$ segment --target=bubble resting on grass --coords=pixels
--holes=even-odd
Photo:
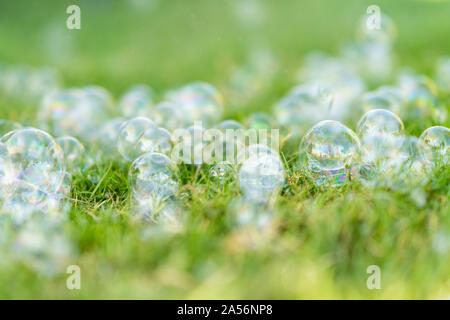
[[[435,165],[448,165],[450,157],[450,129],[442,126],[434,126],[427,129],[421,134],[420,139],[427,145],[432,149],[433,155],[433,161]]]
[[[64,159],[66,168],[66,170],[72,174],[76,173],[81,172],[82,166],[83,158],[85,154],[85,149],[83,144],[75,138],[70,136],[61,137],[56,139],[56,143],[60,146],[64,155]]]
[[[137,148],[141,154],[152,152],[156,152],[165,154],[169,155],[172,149],[173,145],[172,138],[170,134],[166,129],[162,128],[158,128],[149,128],[142,134],[137,143]]]
[[[129,180],[131,196],[137,214],[144,217],[152,220],[156,219],[158,212],[164,207],[166,203],[172,201],[175,194],[179,187],[177,179],[177,166],[166,156],[159,153],[147,153],[136,159],[131,166],[129,173]]]
[[[21,124],[15,122],[10,120],[4,119],[0,119],[0,137],[2,137],[11,132],[14,131],[18,130],[22,128]]]
[[[390,111],[383,109],[375,109],[369,111],[362,117],[358,123],[357,128],[357,134],[362,138],[368,135],[378,135],[376,134],[385,135],[397,135],[402,134],[404,130],[404,126],[402,121],[397,115]]]
[[[232,164],[233,163],[231,163],[227,161],[223,161],[211,167],[209,171],[209,176],[217,183],[221,185],[228,183],[234,180],[236,176],[234,168]]]
[[[184,126],[184,121],[183,114],[179,108],[173,102],[164,101],[157,104],[154,111],[153,115],[155,123],[159,126],[166,128],[171,131]]]
[[[150,119],[143,117],[138,117],[125,122],[121,126],[119,130],[117,139],[118,151],[126,161],[132,161],[144,153],[140,148],[139,142],[144,133],[149,129],[153,129],[156,128],[155,124]]]
[[[16,221],[23,221],[34,212],[40,211],[48,215],[53,215],[60,208],[60,201],[63,197],[63,183],[65,176],[64,156],[60,147],[51,136],[43,131],[31,128],[14,131],[2,138],[0,162],[1,162],[0,179],[0,195],[3,211],[11,213]]]
[[[307,132],[303,138],[300,145],[300,150],[301,155],[300,160],[303,166],[309,171],[315,172],[335,170],[339,170],[351,167],[358,159],[360,151],[360,143],[358,138],[354,132],[342,124],[336,121],[326,120],[318,123]]]
[[[265,202],[270,200],[281,188],[284,182],[285,176],[284,166],[279,157],[269,153],[253,153],[250,157],[243,161],[239,171],[239,183],[245,199],[249,201],[258,202]]]

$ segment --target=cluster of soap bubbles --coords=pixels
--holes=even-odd
[[[46,68],[32,68],[27,66],[19,65],[8,66],[0,63],[0,93],[5,97],[18,100],[24,102],[28,102],[34,105],[47,93],[59,88],[60,84],[59,75],[54,69]]]

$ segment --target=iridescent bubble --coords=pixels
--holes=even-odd
[[[209,169],[209,174],[211,178],[219,184],[225,184],[230,182],[234,180],[235,178],[235,171],[233,166],[232,163],[231,163],[227,161],[223,161],[211,167],[210,171]]]
[[[140,150],[141,154],[152,152],[162,153],[168,155],[172,149],[173,145],[172,138],[170,134],[166,129],[154,127],[148,129],[142,134],[137,143],[138,144],[137,148]]]
[[[174,130],[184,126],[184,120],[182,111],[174,103],[163,101],[156,105],[153,116],[155,122],[158,126],[166,128],[169,130]]]
[[[383,134],[387,134],[398,135],[402,134],[404,130],[404,126],[402,121],[397,115],[390,111],[383,109],[375,109],[369,111],[362,117],[358,123],[357,130],[358,135],[361,137],[368,135]]]
[[[360,152],[360,143],[358,138],[355,133],[344,125],[336,121],[326,120],[318,123],[307,132],[303,138],[300,145],[300,160],[305,168],[312,172],[318,172],[344,169],[349,168],[358,160]]]
[[[307,84],[303,84],[295,87],[281,100],[275,105],[274,112],[275,116],[280,124],[290,129],[295,134],[299,134],[306,128],[310,127],[315,123],[328,117],[332,104],[332,95],[326,90],[317,85]]]
[[[1,139],[6,149],[5,155],[2,159],[1,184],[1,194],[4,200],[3,207],[14,207],[19,211],[26,211],[30,212],[38,210],[48,204],[48,200],[59,192],[65,175],[64,156],[60,147],[51,136],[40,130],[32,128],[19,130]],[[17,212],[18,216],[22,212]]]
[[[245,160],[239,170],[239,184],[246,200],[257,202],[268,202],[280,190],[284,182],[285,177],[285,173],[283,164],[278,157],[267,154],[254,155]]]
[[[128,161],[132,161],[138,157],[143,153],[140,147],[139,141],[143,134],[149,129],[156,128],[155,124],[150,119],[143,117],[138,117],[123,123],[119,130],[117,140],[118,150],[124,159]]]
[[[137,207],[139,213],[152,220],[159,210],[165,203],[173,198],[179,187],[177,176],[177,167],[167,156],[157,153],[147,153],[136,159],[131,166],[129,174],[129,180],[131,195],[132,199]]]
[[[72,89],[54,92],[48,94],[44,97],[42,106],[38,116],[43,128],[47,128],[57,136],[63,136],[68,135],[80,138],[86,141],[95,141],[98,137],[99,129],[108,117],[112,102],[109,94],[105,89],[95,86],[91,86],[80,89]]]
[[[450,129],[446,127],[440,126],[434,126],[427,129],[421,134],[420,139],[426,144],[433,150],[433,160],[437,165],[441,164],[445,165],[449,164],[450,154]]]
[[[154,93],[151,88],[144,84],[138,84],[128,89],[120,99],[118,105],[124,116],[129,118],[141,116],[144,117],[148,117],[152,116],[152,109],[154,98]]]
[[[202,121],[206,127],[212,126],[221,118],[223,105],[223,100],[222,96],[215,87],[210,84],[202,82],[194,82],[168,93],[167,98],[178,107],[179,107],[186,125],[193,125],[195,121]]]
[[[56,141],[63,151],[66,168],[69,172],[73,174],[80,171],[82,167],[82,163],[85,152],[85,148],[81,142],[75,138],[70,136],[61,137],[56,139]]]

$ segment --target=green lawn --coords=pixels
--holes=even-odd
[[[321,191],[300,171],[295,169],[298,140],[285,144],[282,150],[288,169],[287,183],[274,206],[274,221],[272,231],[249,240],[247,233],[234,229],[229,217],[237,212],[230,204],[240,193],[237,181],[223,187],[210,180],[206,164],[198,170],[188,165],[180,166],[181,189],[177,197],[183,212],[183,230],[177,233],[163,232],[156,227],[134,221],[129,211],[127,176],[128,166],[120,161],[106,160],[74,178],[71,197],[74,199],[68,220],[63,223],[65,233],[75,248],[67,263],[81,266],[82,290],[67,290],[65,270],[50,277],[36,271],[3,247],[0,234],[0,298],[50,298],[63,299],[114,298],[158,299],[165,298],[212,299],[399,298],[450,298],[450,170],[448,166],[436,172],[426,188],[426,204],[420,207],[411,195],[385,189],[371,190],[354,181],[342,188]],[[76,1],[19,1],[0,1],[0,62],[10,65],[53,66],[59,71],[67,88],[95,84],[104,86],[117,98],[129,85],[147,82],[161,97],[165,90],[196,80],[211,82],[223,93],[225,101],[224,119],[232,118],[243,122],[254,111],[270,112],[273,106],[296,82],[296,74],[306,53],[318,50],[336,54],[341,44],[354,37],[356,24],[372,1],[264,1],[260,18],[242,19],[236,13],[237,1],[202,0],[198,1],[140,1],[77,1],[82,10],[82,30],[65,29],[66,7]],[[395,47],[399,66],[410,66],[419,72],[432,76],[437,57],[450,54],[450,1],[391,1],[376,2],[396,23],[398,31]],[[274,69],[255,94],[244,100],[229,93],[229,83],[233,70],[245,62],[252,48],[268,48],[277,62]],[[0,95],[0,117],[36,126],[36,105]],[[366,268],[377,264],[381,269],[381,290],[368,290]],[[406,132],[419,136],[420,126],[406,122]],[[448,95],[441,94],[444,107],[450,111]],[[356,122],[348,122],[350,128],[355,129]]]

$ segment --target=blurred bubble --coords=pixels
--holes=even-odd
[[[99,129],[108,118],[110,110],[112,104],[110,95],[105,89],[94,86],[90,86],[80,89],[72,89],[54,92],[48,94],[44,97],[41,109],[38,115],[41,125],[49,130],[57,136],[61,136],[70,135],[90,142],[98,139]]]
[[[224,132],[226,132],[226,130],[238,130],[243,129],[242,125],[238,122],[234,120],[223,120],[217,127],[218,129]]]
[[[153,115],[155,123],[159,126],[166,128],[171,131],[184,126],[184,122],[183,115],[180,109],[173,103],[164,101],[157,104],[154,111],[154,115]]]
[[[375,22],[379,22],[379,25],[371,24],[368,20],[370,17],[366,15],[360,20],[360,24],[357,30],[357,35],[358,39],[362,40],[366,40],[378,42],[388,44],[390,44],[394,41],[397,34],[397,29],[394,23],[390,17],[385,14],[381,13],[379,21],[373,21]]]
[[[0,192],[3,203],[3,210],[16,215],[18,220],[23,220],[34,211],[43,210],[43,212],[48,213],[53,209],[48,206],[52,206],[54,210],[58,209],[58,202],[53,207],[54,200],[58,200],[65,173],[64,156],[60,147],[51,136],[40,130],[32,128],[28,128],[13,132],[2,139],[2,146],[4,150],[1,157],[2,167],[0,174]]]
[[[363,95],[361,101],[362,106],[362,110],[365,112],[375,109],[384,109],[388,110],[392,112],[400,112],[401,104],[395,98],[388,94],[384,91],[378,90],[368,92]]]
[[[368,111],[366,114],[365,113],[358,123],[357,132],[360,137],[363,137],[367,135],[386,134],[398,135],[403,133],[404,127],[402,120],[398,116],[392,112],[384,109],[376,109]]]
[[[0,119],[0,137],[2,137],[11,132],[14,131],[18,130],[22,128],[21,124],[5,119]]]
[[[269,153],[255,153],[245,160],[243,162],[239,170],[239,183],[245,199],[254,202],[266,202],[273,198],[281,188],[284,182],[285,176],[284,166],[279,157],[271,155],[275,152]]]
[[[440,58],[439,59],[436,66],[436,80],[438,85],[440,89],[446,92],[450,92],[450,57],[448,56],[444,56]]]
[[[170,134],[166,129],[154,127],[148,129],[142,134],[137,143],[137,147],[141,154],[152,152],[162,153],[168,155],[169,155],[172,149],[173,145],[172,138]]]
[[[445,165],[449,164],[450,154],[450,129],[442,126],[434,126],[427,129],[421,134],[420,139],[426,144],[433,150],[433,159],[434,163],[438,165],[441,164]]]
[[[140,148],[141,146],[139,142],[143,134],[149,129],[156,128],[154,123],[150,119],[143,117],[138,117],[125,122],[121,126],[118,133],[117,140],[118,150],[124,159],[128,161],[132,161],[138,157],[144,153]]]
[[[255,113],[253,113],[249,115],[246,121],[246,126],[247,128],[256,130],[263,129],[271,129],[272,127],[272,119],[271,115],[265,113],[259,112]]]
[[[280,124],[290,129],[295,135],[299,135],[307,128],[318,122],[327,118],[331,108],[333,99],[331,94],[326,90],[317,85],[307,84],[297,86],[290,90],[288,94],[275,105],[274,112],[275,116]]]
[[[206,127],[214,125],[221,118],[223,105],[223,100],[222,96],[215,87],[210,84],[202,82],[194,82],[177,89],[168,92],[167,97],[168,100],[179,108],[186,126],[193,125],[195,121],[202,121]]]
[[[165,204],[165,203],[173,198],[179,187],[177,179],[177,166],[166,156],[159,153],[149,153],[143,155],[135,160],[131,166],[129,173],[129,181],[132,200],[136,208],[138,214],[150,219],[155,219],[159,211]]]
[[[211,167],[209,171],[209,175],[213,180],[219,184],[225,184],[230,182],[234,180],[235,178],[235,171],[233,166],[232,163],[231,163],[227,161],[223,161]]]
[[[73,174],[81,171],[83,158],[85,154],[85,149],[82,143],[75,138],[70,136],[61,137],[56,139],[56,143],[60,146],[63,152],[66,168],[66,170]]]
[[[151,117],[154,98],[154,93],[152,89],[146,85],[142,84],[138,84],[128,89],[120,99],[118,105],[118,107],[122,112],[124,116],[129,118],[138,117]]]

